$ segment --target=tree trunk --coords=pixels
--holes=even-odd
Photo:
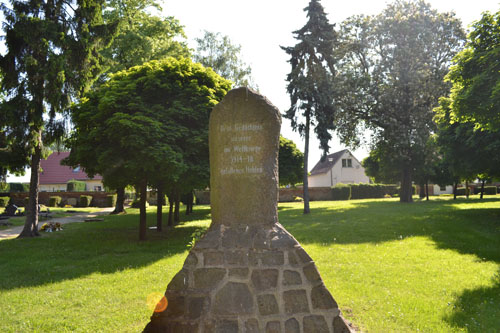
[[[116,189],[117,197],[117,199],[114,211],[110,214],[116,214],[123,213],[125,210],[124,211],[125,192],[125,187],[120,187]]]
[[[157,231],[160,232],[162,231],[162,213],[164,197],[163,190],[163,185],[158,183],[157,188]]]
[[[465,189],[466,198],[469,199],[469,184],[468,180],[466,180]]]
[[[174,204],[173,193],[170,193],[169,197],[168,195],[169,205],[169,209],[168,222],[168,226],[171,227],[174,225],[173,220],[173,212]]]
[[[458,199],[457,198],[457,192],[458,182],[454,182],[453,191],[454,196],[454,200]]]
[[[305,139],[304,158],[304,162],[303,185],[303,193],[304,207],[303,214],[310,214],[309,196],[308,185],[308,165],[309,143],[309,139],[310,117],[310,113],[309,109],[306,113]]]
[[[484,189],[485,184],[485,180],[482,180],[481,188],[480,199],[483,199]]]
[[[429,186],[428,179],[425,184],[426,191],[425,189],[426,195],[426,200],[429,201]]]
[[[192,213],[193,211],[193,203],[194,199],[193,190],[186,195],[187,200],[186,207],[186,215],[188,215]]]
[[[425,193],[426,189],[425,188],[425,183],[423,182],[422,181],[419,185],[419,198],[421,199],[425,198],[426,194]]]
[[[411,170],[410,166],[406,165],[403,168],[401,184],[400,202],[411,203],[413,200],[412,196],[413,194],[413,190],[411,176]]]
[[[39,202],[38,198],[39,188],[39,174],[41,154],[41,140],[40,140],[31,158],[31,172],[30,185],[28,206],[26,207],[27,215],[25,222],[24,227],[18,238],[32,237],[39,236],[38,227],[38,208]]]
[[[139,238],[142,242],[142,240],[146,240],[147,222],[146,208],[147,192],[147,180],[145,179],[141,182],[140,187],[140,217],[139,234]]]
[[[180,196],[179,191],[176,190],[175,194],[175,198],[174,217],[174,222],[176,226],[180,221]]]

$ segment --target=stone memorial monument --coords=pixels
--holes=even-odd
[[[288,332],[351,332],[349,326],[342,317],[335,301],[325,286],[312,259],[294,238],[278,222],[277,212],[278,186],[278,156],[281,119],[279,111],[264,97],[247,88],[239,88],[230,91],[211,113],[209,137],[211,176],[210,180],[212,223],[205,235],[192,248],[182,268],[169,283],[165,295],[168,305],[153,314],[144,332]]]

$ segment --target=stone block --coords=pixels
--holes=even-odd
[[[226,264],[226,265],[235,266],[247,266],[248,264],[248,252],[246,251],[228,251],[224,252],[224,260]]]
[[[270,240],[268,236],[268,232],[264,229],[259,229],[256,233],[253,239],[253,248],[256,249],[268,249],[270,246]]]
[[[202,314],[204,309],[205,303],[208,299],[204,297],[191,297],[189,298],[188,299],[188,312],[187,314],[190,320],[194,320],[199,318]]]
[[[298,285],[302,284],[302,279],[299,272],[289,270],[285,270],[283,273],[283,279],[282,281],[284,286]]]
[[[221,234],[220,230],[220,226],[210,227],[209,229],[202,238],[198,240],[195,244],[194,249],[215,249],[219,247],[220,243],[220,238]]]
[[[260,255],[261,261],[263,266],[280,266],[284,264],[284,253],[281,251],[265,251]]]
[[[259,265],[259,261],[261,254],[262,253],[252,250],[250,250],[248,254],[248,262],[250,266],[257,266]]]
[[[288,263],[292,266],[298,266],[299,264],[298,258],[294,252],[295,251],[287,251],[288,261]]]
[[[300,333],[300,326],[298,321],[294,318],[289,318],[285,323],[285,332],[288,333]]]
[[[168,302],[168,306],[165,312],[165,315],[171,318],[182,317],[185,313],[185,297],[183,296],[178,296],[168,295],[167,298]]]
[[[312,284],[316,284],[322,281],[318,271],[314,263],[310,263],[303,268],[303,272],[308,281]]]
[[[279,273],[277,269],[254,269],[251,275],[251,280],[254,287],[256,291],[263,291],[277,287],[278,275]]]
[[[278,224],[278,225],[274,227],[272,232],[271,233],[270,238],[271,236],[271,248],[274,249],[291,248],[297,244],[298,244],[296,240],[285,230]]]
[[[199,289],[211,289],[215,287],[219,283],[220,283],[225,276],[227,270],[223,268],[201,268],[194,271],[194,288]]]
[[[237,315],[252,314],[254,309],[254,304],[253,297],[247,285],[243,283],[232,282],[228,282],[225,286],[220,289],[215,296],[214,313],[221,315]]]
[[[245,324],[245,333],[260,333],[259,323],[258,322],[255,318],[250,318],[252,319],[247,320]]]
[[[249,273],[249,269],[247,268],[230,268],[229,271],[229,275],[230,279],[232,277],[236,278],[245,279],[248,277]]]
[[[280,333],[281,331],[281,326],[279,321],[271,321],[266,324],[266,333]]]
[[[219,266],[223,265],[224,261],[224,257],[223,252],[217,251],[207,251],[203,253],[204,259],[204,266]]]
[[[172,291],[182,291],[187,289],[188,287],[188,283],[189,275],[187,270],[183,269],[177,273],[168,285],[167,290]]]
[[[332,296],[323,283],[311,289],[311,297],[312,305],[314,309],[326,309],[339,308]]]
[[[216,324],[216,328],[215,331],[217,333],[237,333],[239,332],[239,328],[238,321],[236,320],[222,320]]]
[[[229,227],[224,229],[222,236],[222,247],[231,249],[236,248],[250,248],[252,240],[252,236],[250,230],[254,230],[247,227],[239,226],[235,226],[233,227]]]
[[[277,314],[279,313],[279,309],[278,304],[274,295],[270,294],[266,294],[268,295],[258,295],[257,298],[257,302],[260,315],[270,315]]]
[[[305,316],[303,319],[303,323],[304,333],[329,333],[329,330],[328,325],[324,317],[320,315],[313,315],[309,316]]]
[[[289,314],[308,313],[310,312],[308,303],[307,294],[305,290],[289,290],[283,292],[283,299],[285,307],[285,313]]]
[[[313,262],[312,258],[308,255],[306,251],[301,247],[297,247],[295,251],[295,253],[299,259],[301,263],[306,263]]]
[[[196,254],[192,251],[188,254],[188,255],[184,263],[184,267],[195,268],[198,263],[198,258]]]
[[[339,316],[335,316],[333,320],[333,329],[335,333],[350,333],[355,331],[351,329],[349,325],[342,316],[338,315]]]

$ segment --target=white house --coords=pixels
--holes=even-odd
[[[361,164],[352,154],[349,150],[346,149],[341,151],[328,155],[317,163],[311,171],[308,179],[309,187],[329,187],[334,186],[339,183],[347,184],[362,183],[369,183],[370,181],[368,176],[366,176],[365,171]]]

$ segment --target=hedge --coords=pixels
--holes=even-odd
[[[136,199],[131,203],[131,207],[134,208],[140,208],[140,199],[138,199],[140,198]],[[149,206],[149,204],[146,200],[145,207],[148,208]]]
[[[378,198],[384,198],[385,194],[393,195],[398,193],[398,187],[395,185],[373,184],[365,184],[362,183],[358,184],[350,184],[351,192],[351,199],[355,199]]]
[[[331,188],[332,192],[332,199],[335,200],[349,200],[351,197],[351,187],[348,185],[342,184],[338,184]]]
[[[494,186],[485,186],[484,189],[484,194],[489,195],[496,195],[498,192],[496,187]],[[481,192],[481,186],[476,186],[474,189],[474,194],[480,194]]]
[[[29,190],[29,184],[15,183],[8,183],[9,187],[9,192],[28,192]]]
[[[92,201],[92,198],[94,197],[87,195],[81,195],[79,199],[79,207],[89,207]]]
[[[61,203],[62,199],[60,196],[52,196],[50,197],[49,198],[49,207],[56,207]]]
[[[0,207],[5,207],[7,206],[10,199],[10,197],[0,197]]]
[[[474,189],[470,187],[467,190],[468,190],[466,194],[466,188],[465,187],[461,187],[456,189],[456,195],[459,196],[466,196],[467,194],[471,194],[472,191],[470,191]]]
[[[71,180],[67,182],[67,186],[66,191],[69,192],[84,192],[86,189],[86,183],[82,181],[72,180]]]
[[[116,206],[117,198],[117,194],[113,194],[111,195],[107,195],[106,202],[107,207],[114,207]]]

